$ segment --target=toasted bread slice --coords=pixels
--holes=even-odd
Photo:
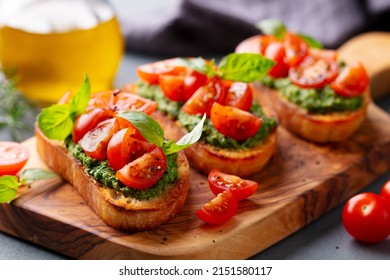
[[[367,107],[370,101],[368,89],[363,95],[363,106],[357,110],[348,112],[325,114],[311,114],[289,101],[276,90],[270,89],[262,89],[267,91],[272,102],[271,103],[278,117],[278,120],[281,125],[291,132],[307,140],[318,143],[339,142],[349,138],[360,126],[365,119]]]
[[[71,155],[64,145],[59,142],[47,139],[37,127],[36,129],[37,149],[40,156],[47,165],[50,168],[61,176],[73,186],[84,200],[91,208],[104,222],[110,226],[120,230],[131,231],[136,231],[149,230],[167,222],[175,216],[183,208],[187,195],[189,187],[189,165],[185,156],[184,152],[180,151],[177,159],[178,171],[178,179],[175,184],[167,188],[165,192],[158,197],[147,200],[139,200],[129,197],[127,197],[111,188],[103,185],[98,182],[84,171],[83,165]]]

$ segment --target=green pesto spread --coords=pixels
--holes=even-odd
[[[172,116],[176,120],[180,112],[180,110],[183,105],[183,103],[172,101],[167,98],[162,91],[159,85],[150,85],[147,83],[142,81],[137,83],[138,92],[137,92],[141,97],[152,100],[158,103],[158,110],[165,113],[166,114]]]
[[[258,103],[254,102],[250,110],[251,113],[262,119],[262,124],[260,128],[254,136],[244,141],[239,142],[232,138],[225,136],[216,130],[212,123],[210,119],[206,118],[203,128],[202,135],[200,140],[208,144],[225,149],[235,150],[244,149],[250,148],[255,146],[262,142],[269,134],[272,131],[276,128],[277,124],[276,120],[268,117],[263,113],[262,109]],[[179,115],[178,119],[181,125],[185,127],[189,131],[191,131],[201,119],[201,116],[197,115],[189,115],[182,111]]]
[[[277,79],[267,76],[262,79],[262,84],[266,86],[277,90],[287,99],[291,102],[313,114],[326,114],[330,113],[354,111],[360,108],[363,104],[363,98],[362,96],[347,98],[339,95],[328,85],[319,89],[307,89],[301,88],[293,84],[289,78],[281,78]]]
[[[72,140],[68,144],[68,148],[72,155],[80,161],[84,167],[86,172],[97,181],[105,186],[110,187],[127,196],[140,200],[146,200],[154,198],[158,196],[162,193],[172,184],[178,180],[178,173],[176,160],[177,160],[178,153],[171,154],[166,156],[167,162],[167,167],[165,173],[156,185],[146,190],[138,190],[127,187],[119,181],[115,174],[116,173],[109,165],[107,160],[101,161],[89,157],[83,150],[79,144],[74,144]]]

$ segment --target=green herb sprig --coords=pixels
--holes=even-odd
[[[36,168],[28,169],[23,171],[20,177],[9,175],[4,175],[0,177],[0,203],[6,203],[11,201],[16,198],[17,191],[21,186],[25,185],[30,184],[35,181],[49,179],[54,177],[58,177],[58,175],[50,171]]]

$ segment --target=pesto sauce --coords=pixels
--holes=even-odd
[[[272,131],[276,128],[277,124],[276,120],[268,117],[263,113],[262,109],[258,103],[254,102],[251,108],[250,107],[250,112],[258,117],[262,118],[262,124],[260,128],[254,136],[244,141],[239,142],[232,138],[225,136],[216,130],[212,123],[210,119],[206,119],[203,127],[202,134],[200,140],[210,145],[218,147],[225,149],[235,150],[244,149],[250,148],[255,146],[262,142],[269,134]],[[185,127],[189,131],[191,131],[201,119],[201,116],[197,115],[189,115],[182,111],[179,115],[178,119],[181,125]]]
[[[279,78],[277,79],[267,76],[262,79],[262,84],[266,86],[277,90],[287,99],[291,102],[313,114],[326,114],[330,113],[354,111],[362,107],[363,103],[363,98],[362,96],[347,98],[339,95],[328,85],[319,89],[307,89],[301,88],[293,84],[289,78]]]
[[[166,114],[172,116],[176,120],[180,112],[181,107],[185,104],[183,103],[169,100],[164,94],[161,89],[159,85],[150,85],[147,83],[141,81],[137,83],[138,92],[137,92],[141,97],[152,100],[158,103],[158,110],[165,113]]]
[[[116,173],[109,165],[107,160],[101,161],[89,157],[83,150],[79,144],[74,144],[73,141],[69,141],[67,146],[72,155],[80,161],[84,167],[86,172],[95,179],[95,180],[104,185],[112,188],[126,196],[141,200],[146,200],[154,198],[163,193],[167,188],[178,180],[178,173],[176,160],[177,160],[178,153],[171,154],[166,156],[167,162],[167,167],[165,172],[161,179],[152,187],[146,190],[138,190],[127,187],[119,181],[115,174]]]

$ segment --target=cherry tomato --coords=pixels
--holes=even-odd
[[[152,85],[155,85],[159,83],[159,76],[163,74],[169,74],[174,72],[177,66],[175,62],[178,59],[174,58],[173,59],[169,59],[152,63],[142,65],[138,67],[136,71],[138,75],[141,80],[147,82]]]
[[[223,104],[226,97],[226,88],[223,83],[219,78],[214,78],[203,86],[198,89],[193,95],[184,105],[181,109],[188,114],[193,115],[199,114],[203,115],[205,112],[208,118],[210,115],[211,108],[214,102],[218,102]]]
[[[20,171],[26,163],[29,157],[29,152],[27,148],[21,144],[16,142],[0,141],[0,176],[5,175],[14,175]]]
[[[337,77],[335,81],[331,83],[331,87],[340,95],[346,97],[353,97],[361,95],[367,87],[369,83],[369,79],[365,69],[362,64],[359,63],[357,64],[345,67]]]
[[[194,93],[197,89],[206,84],[207,80],[207,76],[199,72],[183,67],[177,67],[175,73],[169,74],[164,74],[159,76],[159,84],[165,96],[169,99],[173,101],[184,102],[188,100]]]
[[[223,173],[218,170],[214,169],[209,173],[208,178],[209,186],[212,192],[216,195],[228,189],[232,192],[233,196],[239,201],[243,200],[254,194],[257,190],[258,186],[258,183],[254,181],[248,180],[243,179],[237,176],[227,174]]]
[[[157,103],[151,100],[143,98],[135,94],[121,91],[113,97],[113,105],[112,109],[116,111],[126,111],[128,110],[141,111],[149,115],[155,111],[157,107]]]
[[[335,79],[338,73],[338,66],[336,61],[320,57],[312,56],[307,56],[300,64],[295,67],[291,68],[289,72],[289,76],[292,82],[297,85],[303,88],[321,88]]]
[[[77,144],[84,135],[95,127],[101,122],[111,117],[112,117],[112,111],[101,108],[93,108],[85,113],[81,114],[76,120],[73,127],[72,135],[73,141]]]
[[[267,49],[270,44],[277,41],[275,37],[272,35],[260,35],[259,40],[259,50],[260,54],[261,54],[265,55]]]
[[[91,157],[98,160],[106,160],[106,152],[108,143],[114,133],[116,133],[119,129],[119,125],[115,118],[112,118],[101,122],[94,128],[85,134],[83,138],[79,142],[85,153]]]
[[[390,180],[386,182],[383,186],[381,190],[380,195],[382,197],[386,200],[389,205],[390,205]]]
[[[263,120],[250,113],[233,107],[221,105],[215,102],[211,109],[211,116],[210,118],[214,126],[218,131],[224,135],[232,138],[238,141],[242,141],[247,139],[253,136],[259,129]]]
[[[253,95],[251,87],[247,83],[237,82],[233,82],[228,88],[227,92],[226,97],[223,103],[228,106],[235,107],[248,112],[252,105],[253,99]]]
[[[230,190],[226,190],[215,197],[215,198],[208,202],[200,209],[196,213],[197,217],[203,221],[210,224],[221,224],[226,222],[230,219],[236,214],[238,206],[238,201],[233,195]]]
[[[325,58],[328,59],[332,60],[337,61],[338,56],[338,52],[334,50],[326,49],[319,49],[311,48],[309,51],[310,55],[317,57]]]
[[[276,78],[286,77],[288,74],[289,69],[289,65],[285,62],[286,54],[285,47],[283,43],[281,42],[273,42],[268,45],[268,46],[265,51],[264,55],[268,58],[273,60],[276,64],[269,70],[268,75],[269,75]]]
[[[112,100],[113,96],[119,92],[118,90],[113,90],[115,91],[109,90],[111,91],[104,91],[100,92],[92,93],[86,110],[89,110],[93,108],[98,108],[109,109],[109,108],[112,104]]]
[[[296,35],[292,33],[287,33],[285,36],[284,40],[283,40],[286,52],[286,56],[285,61],[290,67],[293,67],[297,65],[307,56],[309,49],[309,47],[307,43],[302,39]]]
[[[390,208],[386,201],[380,196],[374,193],[362,193],[352,197],[352,198],[348,200],[343,209],[342,218],[343,224],[348,233],[356,239],[363,242],[372,243],[378,242],[384,240],[390,233]]]
[[[143,190],[147,189],[151,187],[157,183],[163,175],[166,169],[166,159],[165,155],[163,151],[160,147],[157,147],[148,153],[129,163],[122,168],[116,172],[116,175],[121,182],[128,187],[136,189]]]
[[[119,131],[112,136],[108,143],[107,150],[107,158],[110,166],[116,171],[124,167],[128,163],[140,157],[146,153],[152,151],[156,146],[155,144],[149,143],[136,138],[137,134],[137,130],[134,128],[126,128]]]

